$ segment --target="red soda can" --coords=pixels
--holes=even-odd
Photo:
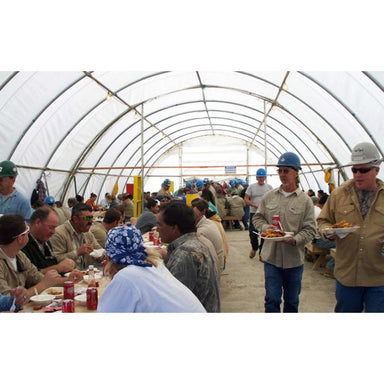
[[[98,295],[97,288],[93,287],[89,287],[86,292],[87,302],[87,309],[93,310],[97,309],[98,301]]]
[[[64,300],[68,300],[69,299],[74,300],[74,296],[75,292],[74,287],[74,282],[70,281],[65,281],[67,282],[64,282],[63,290],[64,296]]]
[[[272,218],[272,225],[276,227],[279,230],[281,230],[280,220],[280,216],[278,215],[273,215]]]
[[[149,233],[149,241],[154,241],[154,233],[155,232],[151,231]]]
[[[62,312],[65,313],[73,313],[75,312],[74,307],[74,300],[72,299],[62,300]]]

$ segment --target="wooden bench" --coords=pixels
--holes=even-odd
[[[227,216],[229,215],[225,216],[221,218],[222,222],[226,222],[225,221],[229,223],[230,231],[232,231],[233,227],[233,223],[231,223],[235,220],[238,220],[241,224],[242,218],[240,217],[241,218],[234,216]]]
[[[330,252],[326,249],[323,249],[317,248],[312,242],[305,245],[305,256],[306,260],[314,261],[314,266],[313,264],[312,270],[317,270],[320,266],[325,265],[326,257]]]

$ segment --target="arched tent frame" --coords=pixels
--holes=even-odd
[[[117,179],[121,193],[135,175],[142,173],[145,189],[156,190],[153,179],[159,189],[160,177],[170,176],[176,182],[180,182],[188,167],[194,167],[193,173],[214,174],[213,168],[208,171],[199,166],[236,165],[252,178],[256,167],[268,163],[269,181],[278,182],[273,166],[284,151],[298,152],[304,165],[301,180],[303,188],[325,189],[324,168],[334,167],[339,183],[350,176],[349,168],[343,168],[349,161],[351,148],[359,141],[372,141],[383,155],[384,145],[380,133],[380,126],[384,116],[383,73],[367,72],[163,72],[0,72],[0,133],[2,141],[1,158],[13,160],[20,168],[17,187],[27,195],[31,193],[37,179],[45,173],[51,194],[61,201],[78,191],[87,197],[92,191],[102,197],[106,191],[111,191]],[[201,150],[206,142],[208,150],[195,156],[194,161],[186,161],[182,150],[195,142]],[[234,156],[213,156],[219,144],[230,152],[230,145],[237,143],[237,150],[244,153],[234,161]],[[171,166],[165,164],[168,157],[176,159]]]

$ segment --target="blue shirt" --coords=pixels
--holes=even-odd
[[[30,218],[33,212],[33,210],[28,199],[23,195],[15,189],[10,195],[5,197],[0,194],[0,214],[20,214],[24,216],[28,223]]]
[[[0,312],[7,311],[9,311],[11,307],[13,299],[12,299],[10,295],[4,295],[0,294]]]

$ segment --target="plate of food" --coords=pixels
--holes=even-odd
[[[267,231],[259,234],[260,238],[266,241],[279,242],[280,242],[293,236],[293,232],[286,232],[278,230],[271,229],[267,229]]]
[[[54,295],[56,299],[62,299],[64,295],[63,290],[64,290],[63,287],[50,287],[43,291],[42,294],[53,295]]]
[[[41,294],[30,297],[32,298],[29,299],[34,303],[42,306],[50,304],[55,298],[55,295],[44,294]]]
[[[95,275],[101,273],[101,271],[97,268],[92,269],[94,270]],[[83,276],[87,276],[89,272],[89,269],[85,270],[81,273],[83,273]]]
[[[322,229],[322,232],[326,235],[334,235],[332,234],[341,235],[346,235],[355,231],[359,228],[361,228],[359,226],[355,226],[351,224],[344,220],[339,222],[338,222],[328,227]]]

